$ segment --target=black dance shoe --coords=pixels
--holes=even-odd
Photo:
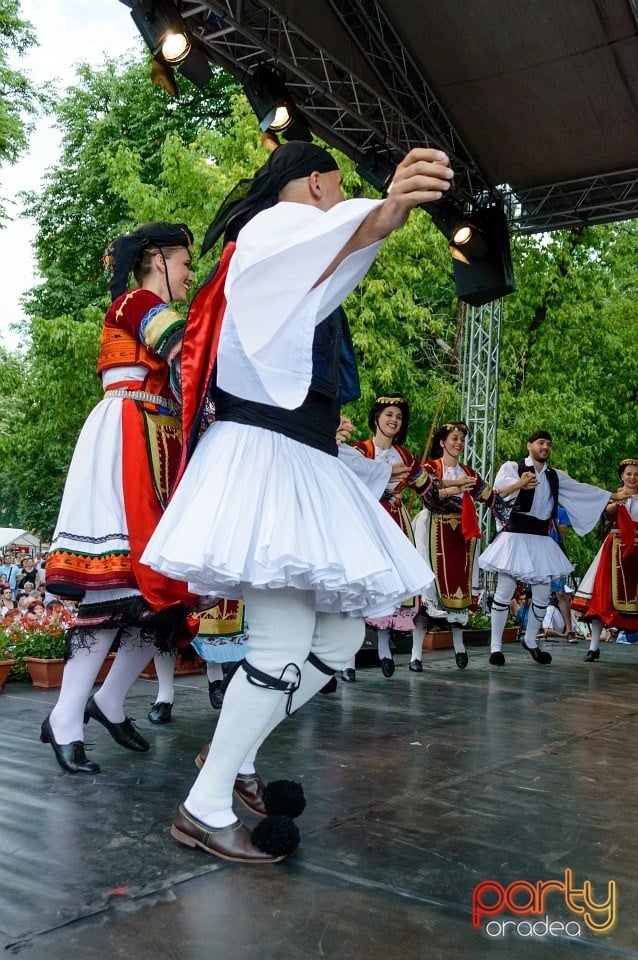
[[[392,677],[395,671],[394,659],[385,657],[387,658],[381,658],[380,663],[381,669],[384,677],[388,678]]]
[[[409,670],[412,672],[423,672],[422,661],[417,659],[415,659],[410,661],[409,666]]]
[[[216,680],[208,683],[209,700],[213,709],[220,710],[222,706],[224,697],[224,681],[220,680]]]
[[[152,708],[148,714],[148,720],[154,724],[163,724],[171,721],[172,703],[164,702],[157,702],[152,704]]]
[[[332,676],[320,690],[319,693],[326,695],[331,694],[337,691],[337,681],[335,676]]]
[[[600,660],[600,650],[595,650],[589,649],[584,658],[584,662],[594,662]]]
[[[61,768],[70,773],[97,773],[101,771],[99,765],[86,757],[83,741],[74,741],[68,744],[57,744],[50,723],[48,715],[42,724],[40,738],[41,742],[50,744]]]
[[[341,677],[342,681],[348,683],[352,683],[356,682],[356,673],[354,668],[348,668],[341,671]]]
[[[468,656],[466,652],[459,652],[455,654],[455,658],[456,664],[459,669],[465,669],[468,664]]]
[[[542,665],[549,665],[552,661],[551,655],[547,652],[542,650],[538,647],[531,647],[526,644],[524,640],[521,641],[523,647],[530,653],[530,655],[535,662]]]
[[[495,651],[490,653],[489,660],[489,664],[499,666],[505,665],[505,657],[501,651]]]
[[[131,718],[126,717],[124,721],[116,723],[109,721],[91,696],[87,702],[83,721],[87,723],[92,718],[101,723],[107,730],[115,741],[122,746],[128,749],[139,752],[146,752],[149,748],[149,743],[138,731],[132,722]]]

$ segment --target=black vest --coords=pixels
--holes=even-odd
[[[344,367],[351,352],[351,345],[346,317],[342,309],[338,308],[316,327],[313,342],[313,358],[312,375],[308,393],[300,407],[290,410],[275,406],[242,399],[217,388],[214,394],[216,419],[259,426],[284,435],[329,454],[337,456],[336,431],[339,423],[341,403],[352,396],[342,397],[344,380],[352,386],[352,376],[356,377],[356,365],[348,368],[344,377]],[[344,351],[344,341],[350,349]]]
[[[534,494],[534,488],[527,488],[519,491],[507,528],[511,532],[527,533],[546,536],[549,532],[551,524],[549,520],[541,519],[529,514],[532,505]],[[558,496],[559,488],[558,475],[553,468],[547,467],[546,473],[553,500],[551,519],[555,519],[558,509]],[[519,478],[525,472],[534,468],[527,464],[524,459],[517,463]]]

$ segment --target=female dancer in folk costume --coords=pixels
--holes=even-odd
[[[364,617],[389,614],[402,600],[421,591],[432,578],[429,569],[364,484],[339,456],[335,439],[341,403],[356,396],[356,365],[341,303],[369,269],[384,238],[406,221],[412,207],[440,198],[453,178],[446,155],[431,149],[414,149],[397,168],[387,200],[343,200],[339,167],[328,152],[312,144],[292,141],[277,148],[254,178],[239,185],[223,205],[205,241],[210,244],[225,231],[227,240],[237,235],[235,251],[228,244],[211,285],[227,265],[216,366],[216,420],[197,445],[165,513],[145,551],[144,560],[163,573],[188,581],[196,592],[244,599],[251,630],[248,655],[228,686],[210,750],[192,789],[177,813],[171,831],[178,842],[236,862],[273,862],[294,849],[299,837],[287,817],[265,818],[251,836],[232,811],[233,794],[257,814],[265,814],[271,794],[255,770],[256,751],[280,721],[315,695],[361,645]],[[197,338],[196,325],[189,322],[183,348],[190,364],[188,327]],[[287,837],[281,837],[282,818],[289,826]]]
[[[414,544],[414,539],[410,517],[401,497],[402,491],[409,487],[424,499],[433,486],[433,479],[404,445],[409,425],[409,404],[401,395],[378,397],[369,412],[368,425],[373,434],[371,439],[354,443],[353,447],[368,459],[386,463],[395,470],[381,497],[381,504],[406,537]],[[378,655],[383,676],[389,678],[394,674],[395,666],[390,646],[391,630],[412,633],[415,617],[419,609],[419,598],[415,596],[406,599],[387,616],[366,618],[366,623],[377,630]],[[342,670],[342,679],[348,683],[356,680],[354,657],[345,664]],[[413,648],[410,666],[411,670],[420,670],[420,647],[416,656]]]
[[[576,591],[573,606],[583,612],[583,619],[590,622],[591,630],[590,647],[584,659],[590,663],[600,659],[600,640],[603,626],[632,631],[638,630],[638,458],[628,458],[621,461],[617,472],[622,483],[621,492],[628,498],[622,503],[610,502],[606,508],[603,515],[612,522],[613,528],[606,537],[602,546]]]
[[[50,743],[61,767],[69,772],[96,773],[100,767],[85,754],[83,724],[91,717],[102,724],[122,747],[145,752],[149,746],[123,711],[127,691],[158,648],[169,652],[190,639],[186,613],[197,598],[188,594],[185,584],[169,579],[140,564],[140,556],[164,508],[181,453],[181,429],[173,385],[184,323],[169,301],[185,302],[191,281],[191,232],[184,224],[148,223],[115,240],[104,255],[113,302],[105,317],[97,369],[106,393],[84,423],[69,469],[59,515],[47,561],[47,590],[80,601],[76,624],[68,633],[65,670],[58,702],[42,725],[41,740]],[[107,679],[93,698],[90,694],[98,671],[112,646],[118,651]],[[139,287],[126,292],[130,272],[134,273]]]
[[[503,521],[510,512],[501,498],[516,488],[513,484],[497,491],[488,485],[473,468],[459,462],[464,450],[468,428],[464,422],[450,422],[442,425],[434,436],[432,443],[433,458],[425,461],[424,468],[441,481],[455,481],[460,484],[455,490],[440,486],[429,499],[427,507],[417,515],[414,521],[414,533],[417,548],[433,569],[436,581],[424,591],[422,608],[415,622],[415,653],[427,627],[427,617],[447,620],[451,627],[456,665],[462,670],[468,665],[468,657],[463,640],[463,628],[467,623],[469,610],[472,603],[472,589],[477,547],[481,534],[475,507],[476,502],[490,507]]]

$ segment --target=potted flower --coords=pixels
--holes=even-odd
[[[66,629],[73,624],[74,615],[66,610],[48,612],[40,619],[32,619],[25,617],[13,621],[9,628],[13,641],[16,664],[14,669],[18,679],[30,676],[34,686],[51,687],[60,687],[64,662]]]
[[[0,691],[3,689],[16,662],[14,655],[14,651],[15,645],[11,636],[2,631],[0,634]]]

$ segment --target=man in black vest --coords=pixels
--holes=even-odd
[[[502,650],[502,636],[517,581],[529,583],[531,587],[531,601],[523,646],[538,664],[551,664],[551,655],[538,647],[537,638],[549,600],[551,579],[558,577],[567,577],[574,569],[566,555],[550,536],[551,523],[557,512],[559,502],[567,510],[576,533],[583,535],[594,527],[607,503],[621,497],[594,486],[577,482],[562,470],[555,470],[547,465],[552,449],[552,438],[549,432],[538,429],[527,438],[528,457],[521,461],[507,461],[499,470],[494,482],[495,489],[504,488],[518,480],[519,486],[505,498],[514,508],[507,526],[501,530],[479,559],[479,567],[498,574],[491,615],[492,624],[490,664],[500,666],[506,664]]]

